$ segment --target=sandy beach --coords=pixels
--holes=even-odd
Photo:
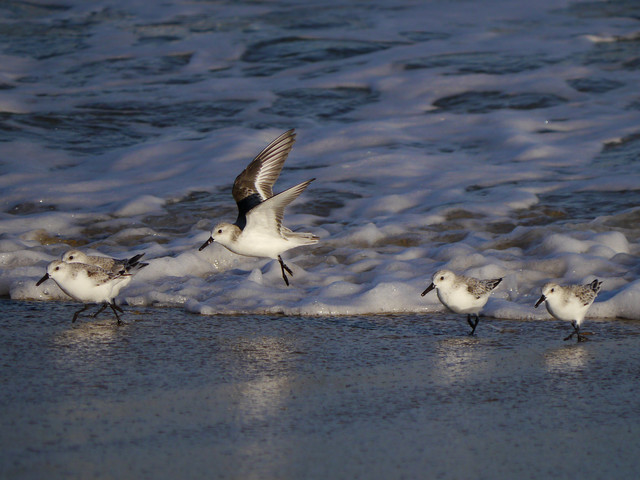
[[[571,326],[555,321],[509,321],[482,319],[475,337],[468,337],[465,319],[455,315],[327,317],[196,316],[174,309],[126,308],[121,328],[105,313],[96,319],[69,322],[76,304],[2,301],[2,323],[1,463],[1,478],[231,478],[246,479],[355,478],[588,478],[632,478],[640,467],[640,402],[637,395],[640,361],[637,345],[640,321],[587,321],[584,329],[592,332],[590,342],[578,343],[561,341]]]

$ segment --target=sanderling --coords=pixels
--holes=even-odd
[[[456,313],[467,314],[467,320],[472,329],[469,335],[473,335],[478,324],[479,320],[478,314],[487,302],[491,293],[498,285],[502,280],[502,278],[487,280],[481,280],[471,277],[456,274],[447,270],[440,270],[433,275],[432,283],[421,293],[422,297],[435,288],[439,299],[446,307]],[[471,319],[471,315],[475,316],[475,324]]]
[[[57,259],[47,266],[47,273],[36,283],[37,287],[49,278],[54,280],[61,290],[75,300],[86,304],[74,314],[72,322],[76,321],[79,314],[86,310],[91,303],[104,303],[103,307],[93,316],[97,316],[106,306],[110,306],[116,317],[118,326],[122,323],[117,312],[123,312],[121,308],[114,303],[114,299],[118,294],[122,287],[127,284],[131,274],[121,272],[113,273],[97,266],[80,263],[68,263]]]
[[[570,285],[562,286],[552,282],[544,285],[542,289],[542,295],[535,304],[536,309],[542,302],[546,302],[546,307],[549,313],[558,320],[571,321],[574,331],[563,340],[568,340],[577,334],[578,343],[587,339],[580,332],[580,325],[584,318],[589,308],[594,301],[601,287],[602,281],[595,279],[591,283],[583,285]]]
[[[128,285],[137,271],[149,264],[138,261],[146,254],[144,253],[138,254],[128,259],[118,259],[102,256],[89,255],[79,250],[74,249],[66,252],[62,257],[62,261],[69,263],[77,263],[96,266],[114,274],[123,274],[124,278],[119,284],[119,291]],[[101,308],[93,316],[95,317],[106,308],[107,304],[103,304]]]
[[[111,257],[88,255],[79,250],[71,250],[62,255],[62,261],[69,263],[80,263],[97,266],[113,273],[131,273],[148,265],[139,261],[144,255],[144,253],[138,254],[128,259],[115,259]]]
[[[292,275],[292,270],[282,261],[281,253],[299,246],[318,243],[318,237],[310,233],[294,232],[282,225],[285,207],[298,197],[314,179],[307,180],[274,196],[272,188],[282,169],[285,161],[292,148],[296,136],[292,128],[278,137],[263,150],[254,159],[235,180],[232,193],[238,208],[238,215],[234,224],[220,223],[213,228],[210,238],[198,249],[201,251],[213,242],[218,242],[229,250],[239,255],[277,259],[280,264],[285,285],[290,285],[285,271]]]

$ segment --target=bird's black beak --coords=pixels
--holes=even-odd
[[[546,300],[546,298],[544,294],[543,294],[535,304],[534,308],[536,308],[542,303]]]
[[[435,284],[433,283],[431,283],[421,294],[421,296],[425,296],[428,293],[435,288]]]
[[[214,242],[214,241],[213,237],[209,237],[209,238],[199,249],[199,251],[201,251],[212,243]]]
[[[40,285],[48,279],[50,278],[49,274],[47,272],[36,284],[36,286],[38,286]]]

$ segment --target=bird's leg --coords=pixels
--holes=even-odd
[[[84,307],[73,314],[72,323],[76,323],[75,322],[77,319],[79,314],[83,312],[89,308],[89,304],[86,304],[82,306]]]
[[[474,335],[475,330],[479,322],[479,316],[476,314],[474,314],[476,318],[475,322],[472,322],[471,319],[471,314],[468,314],[467,320],[469,324],[472,328],[471,333],[470,331],[469,335]]]
[[[122,313],[123,313],[123,310],[112,301],[108,304],[111,308],[117,320],[117,325],[121,325],[123,323],[118,315],[118,311]]]
[[[588,340],[588,338],[584,336],[584,335],[580,333],[580,329],[579,325],[576,324],[574,328],[577,335],[577,341],[579,342],[583,342]],[[590,333],[585,332],[585,334],[589,335]]]
[[[570,339],[575,335],[577,335],[578,341],[579,342],[586,340],[585,337],[580,334],[579,330],[579,326],[575,320],[574,319],[571,323],[574,329],[574,332],[573,332],[565,338],[564,337],[564,341],[566,341]]]
[[[95,318],[108,306],[106,305],[108,304],[104,303],[97,312],[96,312],[91,316],[94,318]]]
[[[284,280],[286,285],[289,286],[289,282],[287,277],[285,273],[285,269],[290,275],[294,275],[291,269],[285,264],[280,255],[278,255],[278,260],[280,264],[282,273],[282,276]]]

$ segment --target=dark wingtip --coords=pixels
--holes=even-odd
[[[47,272],[41,279],[36,282],[36,286],[38,286],[40,285],[48,279],[50,278],[49,274]]]
[[[421,296],[425,296],[428,293],[435,288],[435,284],[433,283],[431,283],[421,294]]]
[[[201,251],[208,246],[214,241],[213,237],[209,237],[209,238],[203,245],[199,247],[198,251]]]
[[[140,254],[138,254],[136,255],[127,260],[127,264],[134,264],[140,260],[145,254],[144,252]]]

